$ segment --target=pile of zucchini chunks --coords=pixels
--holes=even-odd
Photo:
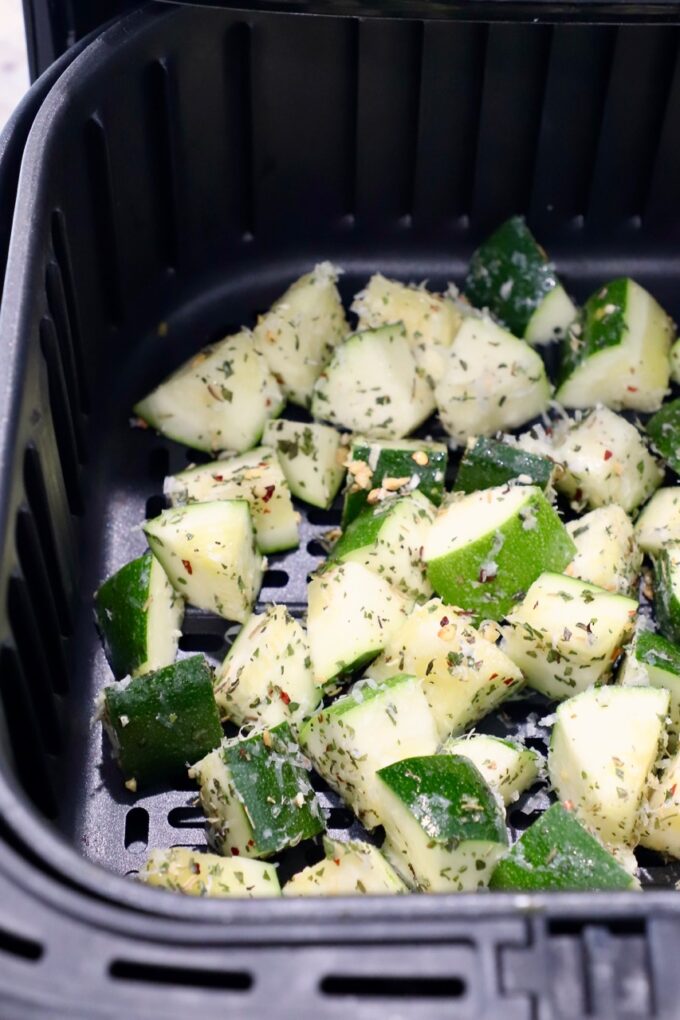
[[[680,474],[680,401],[665,403],[671,378],[680,382],[680,349],[673,322],[648,292],[629,278],[606,283],[577,310],[523,219],[514,216],[474,252],[462,295],[452,288],[444,295],[374,275],[352,305],[359,327],[351,333],[337,287],[338,269],[324,262],[294,283],[254,325],[199,352],[135,407],[140,424],[217,458],[165,479],[166,510],[143,526],[149,549],[104,582],[95,595],[97,624],[116,682],[103,690],[98,708],[130,793],[170,785],[187,770],[199,787],[211,851],[153,849],[139,878],[185,894],[223,896],[335,895],[478,890],[637,889],[635,846],[680,858],[680,487],[661,487],[666,467]],[[341,527],[328,535],[329,556],[308,581],[306,616],[298,620],[281,604],[255,610],[268,555],[297,547],[300,517],[292,498],[325,510],[333,504],[345,480]],[[484,717],[529,688],[555,703],[547,761],[529,746],[474,731]],[[186,603],[241,626],[223,663],[214,671],[200,654],[176,659]],[[309,774],[314,769],[374,836],[342,842],[330,838]],[[536,783],[548,780],[555,800],[510,846],[505,810]],[[294,875],[281,890],[273,855],[322,835],[325,858]],[[446,441],[407,437],[438,412]],[[452,491],[444,488],[450,449],[463,448]],[[541,354],[549,347],[559,363],[555,391]],[[312,413],[280,418],[287,402]],[[236,737],[223,736],[224,720],[241,727]]]

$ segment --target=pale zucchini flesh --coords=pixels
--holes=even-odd
[[[215,854],[194,851],[186,847],[174,847],[168,850],[152,849],[144,866],[139,873],[139,880],[148,885],[191,896],[226,898],[278,897],[282,894],[277,874],[276,865],[246,858],[228,858]]]
[[[325,837],[324,841],[325,859],[295,874],[283,887],[283,896],[341,896],[364,895],[392,895],[408,892],[407,888],[378,848],[366,842],[356,840],[341,842]]]
[[[465,736],[449,738],[443,745],[440,753],[454,754],[467,758],[475,765],[490,788],[498,792],[506,806],[512,803],[537,780],[543,762],[542,755],[519,743],[483,734],[473,733]]]
[[[665,544],[680,540],[680,486],[659,488],[643,508],[635,524],[635,535],[639,548],[644,552],[656,557],[661,552]]]
[[[280,418],[267,423],[262,440],[275,450],[292,495],[309,504],[324,509],[330,507],[342,484],[345,473],[345,461],[347,457],[347,448],[340,433],[332,427],[317,423],[302,423]]]
[[[594,510],[568,523],[566,527],[576,546],[576,555],[564,573],[618,594],[629,595],[633,593],[642,565],[642,553],[637,544],[632,522],[624,510],[619,506],[612,504]]]

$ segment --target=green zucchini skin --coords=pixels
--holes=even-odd
[[[378,447],[379,453],[366,488],[362,488],[350,470],[345,491],[342,524],[345,529],[366,507],[370,490],[379,488],[385,478],[417,478],[417,490],[421,492],[436,506],[440,506],[444,492],[444,485],[448,460],[448,450],[444,444],[405,440],[403,448],[385,447],[378,442],[353,442],[349,461],[370,464],[372,452]],[[422,451],[427,457],[427,463],[423,465],[414,460],[414,453],[418,456]]]
[[[647,423],[646,429],[654,447],[675,474],[680,475],[680,398],[664,405]]]
[[[147,608],[152,560],[152,554],[147,552],[140,557],[128,563],[105,581],[95,594],[95,610],[97,625],[103,642],[106,655],[114,675],[118,679],[133,673],[147,658]]]
[[[587,300],[581,312],[578,342],[566,342],[562,345],[561,360],[558,375],[558,385],[564,383],[580,365],[590,360],[592,356],[610,347],[618,346],[627,328],[626,315],[629,279],[620,277],[601,288]]]
[[[466,450],[460,462],[454,490],[467,493],[503,485],[522,476],[526,476],[526,484],[535,485],[545,491],[550,483],[555,466],[549,458],[540,456],[488,437],[478,437],[472,446]]]
[[[127,685],[112,685],[104,689],[104,722],[112,738],[120,766],[125,776],[138,785],[163,782],[185,774],[187,763],[202,757],[219,744],[223,734],[213,693],[212,674],[203,656],[196,655],[159,670],[131,680]]]
[[[680,647],[659,634],[649,631],[641,631],[637,637],[635,645],[635,656],[637,660],[651,667],[680,676]]]
[[[444,844],[454,844],[464,841],[486,841],[507,844],[507,834],[503,813],[496,799],[475,765],[468,759],[460,755],[434,755],[405,759],[378,770],[377,775],[407,809],[433,841]]]
[[[465,297],[477,308],[488,308],[516,337],[524,337],[533,315],[551,291],[561,285],[553,267],[531,233],[523,217],[514,216],[501,225],[473,254],[464,286]]]
[[[503,891],[538,891],[543,890],[566,891],[619,890],[637,888],[637,883],[595,837],[584,828],[572,813],[558,803],[548,808],[521,836],[505,857],[496,865],[490,881],[490,888]]]

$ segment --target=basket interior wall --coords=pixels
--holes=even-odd
[[[0,569],[0,693],[6,725],[4,752],[23,789],[40,811],[90,856],[124,873],[142,859],[147,844],[197,844],[203,835],[190,787],[137,801],[125,792],[102,752],[99,728],[89,725],[95,694],[110,678],[92,623],[91,593],[104,576],[144,548],[139,521],[159,511],[163,475],[187,464],[186,451],[147,432],[129,431],[132,402],[198,347],[254,320],[293,278],[316,261],[329,257],[347,269],[341,287],[348,298],[376,268],[406,279],[459,282],[474,243],[506,215],[524,211],[579,300],[611,276],[628,272],[649,287],[677,318],[680,314],[675,247],[680,237],[680,149],[675,138],[680,112],[678,28],[348,20],[173,9],[136,13],[78,58],[32,132],[38,171],[23,178],[1,322],[10,344],[4,391],[11,420],[0,446],[0,467],[12,472],[0,503],[3,550]],[[305,512],[300,552],[272,559],[261,598],[302,608],[306,576],[319,560],[318,535],[334,523],[333,513]],[[191,611],[181,648],[218,658],[224,653],[224,622]],[[351,817],[329,797],[332,830],[344,830]]]

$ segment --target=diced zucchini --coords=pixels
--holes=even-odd
[[[276,455],[272,449],[262,446],[245,454],[192,467],[178,474],[165,479],[164,492],[174,506],[197,502],[242,499],[249,503],[258,546],[263,553],[273,553],[296,548],[299,542],[298,529],[298,516],[293,507],[289,488]]]
[[[254,340],[286,397],[292,402],[305,407],[309,405],[315,381],[330,358],[336,345],[340,343],[349,331],[336,282],[341,271],[329,262],[323,262],[290,286],[287,290],[258,321],[254,331]]]
[[[111,669],[118,679],[130,674],[134,676],[156,670],[175,661],[184,611],[184,601],[172,588],[162,567],[149,551],[128,563],[104,582],[95,594],[95,608],[97,624]]]
[[[347,449],[342,443],[342,436],[332,427],[317,423],[302,423],[285,419],[276,419],[267,423],[263,438],[276,452],[292,494],[307,503],[322,508],[330,507],[341,486],[345,473],[344,462],[347,456]]]
[[[359,318],[359,329],[373,328],[396,322],[402,322],[417,364],[424,372],[432,385],[440,378],[446,361],[446,355],[461,324],[462,316],[455,303],[448,298],[428,291],[422,286],[406,285],[375,273],[370,280],[365,290],[357,294],[351,309]]]
[[[532,583],[545,570],[562,571],[573,558],[576,549],[561,520],[541,490],[528,486],[497,487],[461,496],[440,510],[425,542],[423,555],[428,567],[428,577],[436,593],[449,603],[470,611],[480,617],[501,619]]]
[[[680,857],[680,749],[665,765],[664,769],[657,782],[653,785],[643,810],[644,823],[640,838],[641,845],[676,858]]]
[[[562,804],[553,804],[523,833],[508,853],[496,866],[491,879],[490,888],[505,891],[553,890],[558,891],[634,889],[640,885],[577,819],[572,811],[566,810]]]
[[[513,336],[488,318],[470,317],[465,319],[448,354],[445,370],[435,389],[436,402],[444,428],[460,445],[464,445],[470,435],[492,435],[498,431],[517,427],[538,416],[547,409],[551,395],[551,388],[542,359],[529,345]]]
[[[654,603],[657,623],[662,634],[670,641],[680,643],[680,542],[668,542],[655,560]]]
[[[466,296],[478,309],[487,308],[517,336],[522,337],[533,344],[547,343],[563,336],[576,315],[576,309],[560,283],[553,266],[548,260],[545,252],[536,242],[523,217],[514,216],[499,227],[473,254],[464,287]]]
[[[343,527],[347,526],[367,505],[369,496],[375,501],[418,489],[436,506],[440,506],[443,496],[448,457],[448,450],[445,444],[428,441],[402,439],[378,441],[356,436],[352,442],[347,463],[348,471],[347,487],[344,496]]]
[[[382,680],[401,672],[407,672],[423,678],[423,688],[433,714],[440,741],[453,733],[459,733],[499,705],[524,684],[521,672],[497,646],[483,637],[456,608],[442,604],[440,599],[434,599],[424,605],[416,607],[389,640],[383,652],[367,670],[373,679]]]
[[[577,551],[575,558],[566,568],[565,573],[613,592],[628,595],[633,592],[642,564],[642,553],[636,543],[632,521],[620,506],[613,504],[598,508],[567,524],[567,530],[575,543]]]
[[[646,687],[607,686],[590,689],[564,702],[558,707],[549,751],[549,773],[552,784],[560,799],[569,803],[584,822],[598,833],[605,843],[635,845],[640,823],[640,810],[649,782],[650,774],[666,742],[664,725],[670,699],[667,691]]]
[[[483,734],[474,733],[466,736],[449,738],[442,746],[440,753],[459,755],[468,759],[475,765],[490,788],[498,792],[506,806],[517,800],[520,794],[530,787],[537,780],[540,768],[543,762],[541,755],[521,744]]]
[[[295,874],[283,887],[284,896],[325,896],[382,895],[406,893],[407,888],[377,847],[363,841],[338,842],[324,837],[325,859]]]
[[[617,682],[625,686],[650,686],[668,690],[670,698],[669,711],[669,729],[676,735],[680,733],[680,648],[659,634],[646,630],[638,631],[635,639],[629,648],[617,677]]]
[[[399,323],[356,333],[335,349],[334,355],[315,385],[311,408],[314,417],[377,438],[400,438],[413,431],[433,413],[435,406],[431,388],[418,369],[409,345],[403,325]]]
[[[139,874],[139,880],[146,884],[193,896],[240,898],[277,897],[281,894],[276,865],[246,858],[242,860],[227,858],[214,854],[194,851],[186,847],[174,847],[170,849],[155,849],[150,852],[144,867]]]
[[[600,403],[617,410],[655,411],[660,406],[668,387],[670,370],[669,351],[675,332],[673,322],[649,293],[631,279],[620,278],[604,286],[588,299],[577,322],[572,325],[562,347],[562,359],[557,400],[568,408],[588,408]]]
[[[269,606],[263,614],[253,614],[243,627],[229,651],[216,677],[215,696],[221,714],[239,725],[257,725],[272,727],[285,720],[293,724],[298,723],[318,706],[322,693],[314,682],[306,634],[300,623],[291,616],[285,606]]]
[[[680,474],[680,398],[666,404],[648,421],[646,428],[654,448],[676,475]]]
[[[204,755],[219,744],[223,734],[213,693],[211,672],[203,657],[196,655],[130,681],[106,687],[103,693],[103,723],[110,737],[114,753],[127,780],[128,787],[134,791],[138,785],[167,781],[182,774],[187,762]]]
[[[452,755],[438,755],[427,757],[412,757],[380,769],[377,774],[380,789],[380,816],[386,832],[386,840],[383,851],[408,883],[425,892],[455,892],[479,889],[487,885],[496,862],[506,850],[508,841],[503,809],[476,767],[468,758]]]
[[[192,766],[188,774],[200,784],[200,798],[207,819],[209,842],[216,850],[225,855],[266,858],[286,847],[297,845],[301,840],[313,837],[325,829],[320,808],[310,783],[307,771],[308,764],[300,753],[288,723],[284,722],[271,729],[260,730],[245,738],[224,739],[218,748]]]
[[[657,490],[641,512],[635,524],[635,535],[639,548],[645,553],[656,556],[660,553],[664,545],[669,542],[680,541],[680,487],[663,487]]]
[[[380,823],[379,802],[381,793],[376,775],[378,769],[406,757],[423,754],[434,754],[438,742],[437,729],[420,680],[408,675],[397,675],[379,684],[372,680],[358,681],[348,694],[344,695],[309,719],[299,733],[300,746],[329,785],[353,808],[368,829]]]
[[[435,509],[426,496],[416,490],[409,494],[383,501],[367,508],[349,524],[331,552],[332,562],[359,563],[383,577],[402,592],[415,598],[432,594],[421,552],[435,516]]]
[[[251,332],[245,330],[203,349],[134,407],[136,414],[162,434],[196,449],[208,451],[228,450],[239,453],[251,448],[260,440],[266,420],[279,414],[285,402],[278,385],[263,356],[255,349]]]
[[[593,508],[615,503],[629,513],[646,501],[662,481],[663,472],[645,444],[639,430],[624,418],[603,407],[598,407],[572,425],[556,445],[555,456],[562,465],[563,471],[556,480],[556,488],[571,498],[576,505],[586,504]]]
[[[529,685],[552,699],[567,698],[605,680],[609,675],[626,642],[632,635],[637,607],[637,601],[560,574],[544,573],[532,584],[523,600],[507,617],[503,646],[506,653],[522,670]]]
[[[335,678],[355,671],[372,660],[384,648],[392,633],[403,624],[408,600],[387,581],[361,564],[352,562],[327,567],[313,577],[308,586],[308,639],[315,683],[322,685]]]
[[[248,503],[243,500],[226,500],[212,503],[196,503],[167,510],[143,526],[152,551],[163,567],[173,587],[184,596],[189,603],[199,608],[216,613],[226,619],[243,623],[250,614],[260,588],[263,572],[262,557],[257,549]]]
[[[553,461],[546,457],[527,452],[516,446],[486,437],[473,437],[469,441],[460,463],[454,489],[460,492],[468,493],[504,485],[508,483],[533,485],[545,491],[551,484],[556,466]]]

